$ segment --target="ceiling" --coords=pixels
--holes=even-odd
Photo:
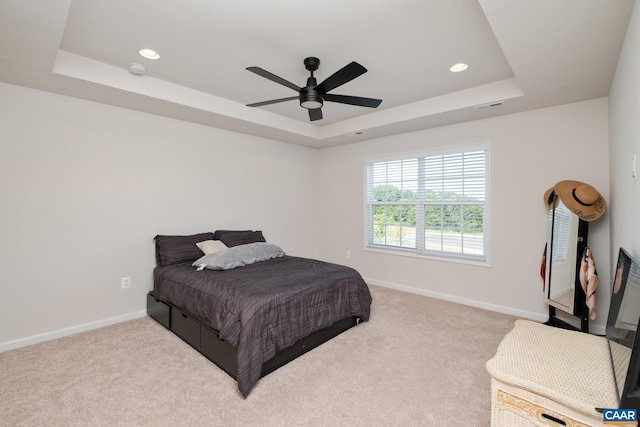
[[[320,148],[504,114],[608,96],[633,4],[633,0],[322,0],[253,0],[231,1],[191,0],[0,0],[0,81],[48,91],[277,140]],[[302,61],[311,55],[320,59],[320,67],[314,74],[319,82],[354,60],[369,71],[330,93],[383,99],[378,109],[326,102],[322,108],[324,119],[312,122],[296,100],[254,108],[245,104],[298,95],[296,91],[245,70],[255,65],[303,87],[309,74]],[[137,53],[142,48],[152,48],[162,55],[157,61],[145,59]],[[146,69],[144,76],[129,73],[130,63],[141,63]],[[466,72],[452,73],[448,68],[461,61],[470,65]],[[504,105],[492,108],[474,108],[499,101]]]

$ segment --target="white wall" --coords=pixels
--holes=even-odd
[[[609,99],[610,117],[610,167],[611,175],[610,182],[611,248],[612,256],[616,257],[620,246],[628,250],[634,258],[640,260],[640,176],[633,178],[631,174],[632,157],[636,156],[638,165],[640,168],[640,2],[635,2],[634,8],[612,86]]]
[[[74,331],[144,313],[146,292],[152,288],[152,270],[155,265],[153,237],[157,234],[188,234],[224,228],[262,229],[268,241],[279,244],[290,254],[317,258],[316,203],[317,151],[305,148],[100,104],[0,83],[0,288],[0,347],[5,349],[38,340],[41,335],[70,328]],[[124,291],[119,288],[122,276],[132,276],[132,288]]]
[[[543,300],[542,283],[539,273],[541,257],[546,238],[547,212],[543,202],[543,193],[560,180],[569,179],[584,181],[594,186],[608,201],[608,117],[607,98],[594,100],[389,137],[322,150],[320,155],[321,215],[320,256],[324,259],[353,266],[371,282],[532,318],[546,319],[548,312]],[[364,158],[383,154],[409,152],[446,145],[458,145],[490,140],[491,184],[491,218],[492,264],[489,268],[455,263],[383,254],[364,250]],[[594,253],[603,288],[607,288],[610,280],[608,226],[609,217],[607,213],[597,221],[590,224],[589,244]],[[608,302],[608,289],[597,302],[601,314],[592,325],[605,324]],[[351,259],[345,258],[345,250],[351,250]]]
[[[533,318],[546,319],[539,268],[546,230],[546,212],[541,198],[545,190],[562,178],[591,182],[614,207],[621,201],[609,200],[608,99],[599,99],[325,149],[316,150],[0,83],[0,265],[1,275],[0,322],[0,350],[47,338],[55,331],[76,330],[144,314],[146,292],[151,288],[151,272],[155,264],[152,237],[157,234],[184,234],[224,228],[263,229],[268,240],[279,244],[289,253],[355,266],[371,282]],[[480,141],[491,141],[492,195],[492,267],[481,267],[363,251],[363,161],[365,157]],[[595,253],[601,280],[598,324],[604,324],[610,283],[609,220],[612,208],[590,228],[590,245]],[[637,85],[633,96],[619,89],[612,105],[613,136],[620,132],[637,150]],[[617,75],[618,85],[629,85],[638,70],[636,41],[631,71]],[[638,255],[638,227],[632,235],[619,230],[617,240],[626,239]],[[119,289],[122,276],[132,276],[134,286],[126,292]],[[637,207],[637,180],[633,196],[623,198]],[[626,110],[631,103],[636,110],[628,117],[615,111]],[[617,168],[618,149],[612,151],[612,171]],[[627,225],[634,223],[628,213]],[[353,256],[345,259],[347,248]]]

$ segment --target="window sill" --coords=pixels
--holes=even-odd
[[[364,251],[391,255],[422,259],[426,259],[435,261],[448,262],[460,264],[472,265],[482,267],[491,267],[491,264],[488,258],[483,261],[464,257],[465,256],[458,256],[445,254],[441,255],[436,255],[417,253],[409,249],[389,249],[381,247],[365,246]]]

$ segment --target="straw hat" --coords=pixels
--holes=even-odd
[[[552,210],[557,204],[558,199],[555,194],[554,189],[554,187],[551,187],[545,192],[543,197],[543,201],[548,210]],[[554,207],[554,203],[555,201],[555,205]]]
[[[606,203],[603,197],[599,194],[597,190],[588,184],[577,181],[565,180],[557,183],[553,188],[556,194],[568,209],[578,216],[581,219],[588,222],[595,221],[603,215],[606,209]]]

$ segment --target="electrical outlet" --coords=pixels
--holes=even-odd
[[[346,250],[346,255],[345,253],[346,258],[350,259],[351,257],[351,252],[350,250]]]
[[[130,288],[131,284],[131,277],[122,277],[121,280],[121,289],[126,289]]]

